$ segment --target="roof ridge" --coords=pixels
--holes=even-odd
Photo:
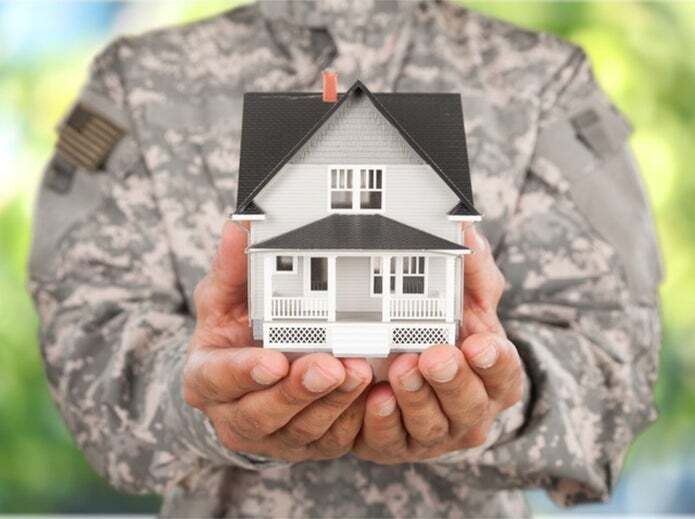
[[[366,88],[358,79],[333,105],[330,109],[325,112],[322,116],[309,130],[280,160],[265,176],[262,180],[249,194],[242,203],[236,205],[242,207],[242,211],[247,206],[265,185],[290,159],[308,140],[314,133],[320,129],[323,125],[349,97],[349,95],[361,85],[362,88]]]
[[[468,196],[470,192],[470,175],[465,147],[465,131],[461,121],[460,129],[463,134],[464,151],[460,167],[465,179],[463,186],[445,171],[446,164],[442,165],[434,157],[416,138],[410,131],[415,129],[412,121],[404,120],[402,123],[384,103],[385,102],[394,109],[398,108],[397,99],[401,96],[415,96],[425,98],[440,97],[438,98],[450,97],[459,99],[454,108],[460,115],[462,111],[460,96],[454,93],[438,92],[431,93],[423,92],[397,92],[373,93],[360,79],[356,79],[347,91],[339,95],[338,100],[328,107],[308,129],[296,133],[303,134],[293,145],[291,139],[287,144],[291,146],[278,160],[273,157],[274,165],[267,170],[268,165],[257,172],[261,174],[266,171],[260,181],[255,181],[251,189],[243,192],[244,198],[237,205],[237,212],[243,212],[263,188],[278,172],[334,114],[353,94],[363,93],[367,96],[374,107],[401,136],[423,161],[428,164],[456,195],[460,201],[471,207],[474,213],[478,214],[472,201]],[[321,93],[305,92],[247,92],[243,97],[257,99],[264,97],[277,98],[296,96],[303,99],[320,98]],[[243,139],[242,134],[242,147],[240,155],[240,170],[241,160],[244,156]],[[458,173],[459,166],[450,173]],[[254,102],[262,104],[262,99]],[[409,131],[405,124],[409,124]]]

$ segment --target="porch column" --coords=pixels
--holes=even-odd
[[[450,323],[454,321],[455,303],[456,296],[455,287],[456,282],[455,279],[455,263],[456,259],[455,256],[446,256],[445,261],[445,320]]]
[[[263,276],[264,296],[263,300],[264,304],[264,321],[272,321],[273,318],[272,313],[272,297],[273,291],[272,282],[274,269],[273,268],[274,255],[270,254],[264,254],[264,261]]]
[[[328,294],[328,321],[332,322],[336,321],[336,302],[337,298],[336,275],[336,256],[329,256],[327,259],[327,272]]]
[[[390,273],[391,256],[385,255],[382,258],[382,267],[381,271],[382,277],[382,322],[390,322],[391,318],[390,311],[390,304],[391,298],[390,285],[391,271]]]

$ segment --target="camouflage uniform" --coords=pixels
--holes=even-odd
[[[130,492],[156,492],[164,495],[163,515],[274,516],[519,516],[527,513],[521,488],[543,487],[560,504],[606,499],[616,483],[629,444],[656,415],[653,398],[660,330],[656,290],[662,275],[653,227],[635,166],[626,145],[629,128],[598,87],[582,50],[548,35],[526,31],[447,3],[393,5],[365,0],[350,8],[347,1],[249,5],[194,24],[115,41],[96,60],[81,100],[127,130],[99,171],[76,170],[67,189],[51,189],[56,164],[49,165],[38,201],[31,265],[31,288],[41,317],[43,354],[53,394],[74,437],[94,467],[116,487]],[[485,217],[482,225],[508,283],[499,313],[507,331],[523,356],[532,388],[484,448],[453,453],[433,462],[380,467],[348,456],[334,461],[288,464],[224,450],[203,414],[187,406],[181,398],[181,369],[194,321],[192,291],[211,263],[222,222],[235,200],[242,94],[246,91],[319,91],[321,69],[335,68],[343,88],[359,77],[373,91],[461,92],[476,200]]]

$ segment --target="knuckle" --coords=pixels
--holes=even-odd
[[[187,405],[196,408],[202,408],[204,401],[200,396],[198,392],[188,383],[184,383],[182,388],[183,398]]]
[[[313,458],[308,451],[303,448],[298,449],[284,449],[275,457],[289,462],[294,463],[310,460]]]
[[[226,449],[233,451],[248,450],[243,448],[245,446],[242,441],[227,421],[222,421],[214,424],[216,433],[219,441]]]
[[[472,416],[473,421],[479,420],[482,416],[486,415],[489,407],[489,402],[486,396],[480,391],[472,393],[468,404],[467,409],[468,414]]]
[[[432,448],[442,444],[446,439],[448,435],[448,427],[443,427],[439,426],[437,427],[433,427],[428,431],[424,434],[420,435],[416,438],[417,443],[423,447],[428,448]]]
[[[444,422],[437,422],[439,423],[432,424],[427,432],[426,436],[430,441],[430,442],[435,444],[439,443],[446,438],[449,432],[448,424]]]
[[[335,424],[319,441],[317,446],[319,451],[330,455],[334,457],[342,456],[351,450],[355,441],[357,430],[344,424]]]
[[[444,384],[436,384],[436,392],[438,396],[444,399],[460,398],[465,391],[465,387],[461,380],[455,380],[451,382]]]
[[[435,403],[435,397],[428,387],[425,391],[421,390],[409,396],[407,404],[404,411],[417,416],[424,414],[431,409],[433,403]]]
[[[489,432],[489,425],[479,425],[472,428],[467,431],[463,438],[463,442],[464,448],[473,448],[482,446],[487,440]]]
[[[292,408],[297,408],[302,407],[306,404],[307,400],[304,396],[296,392],[289,384],[285,383],[278,385],[278,395],[283,405]]]
[[[240,434],[246,438],[256,440],[264,438],[273,432],[268,420],[264,420],[257,412],[242,407],[237,409],[232,420],[230,421],[230,425]]]
[[[307,445],[320,438],[321,433],[307,424],[302,424],[298,423],[288,425],[282,436],[282,442],[291,447],[302,447]]]

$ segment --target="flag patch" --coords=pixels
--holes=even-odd
[[[77,167],[81,167],[93,171],[100,169],[109,156],[114,147],[125,133],[123,129],[116,125],[103,115],[82,104],[77,104],[60,130],[57,146],[58,153],[64,160]]]

